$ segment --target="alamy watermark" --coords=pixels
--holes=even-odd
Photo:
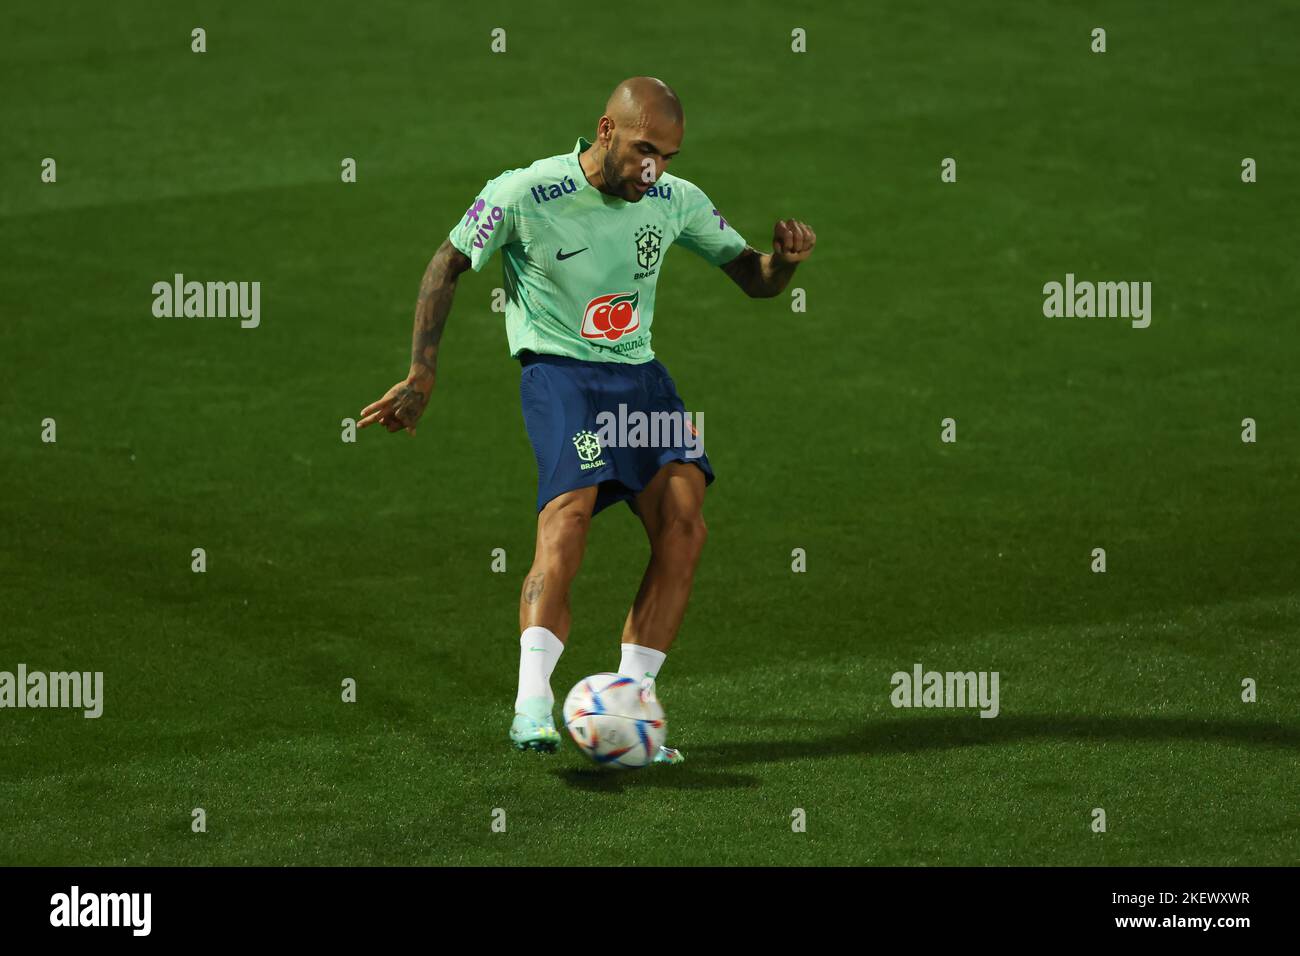
[[[60,708],[83,709],[85,719],[99,718],[103,711],[103,672],[28,672],[25,664],[19,662],[16,672],[0,671],[0,708]]]
[[[1049,281],[1043,287],[1044,302],[1043,313],[1045,317],[1118,318],[1130,319],[1133,328],[1147,328],[1151,322],[1151,282],[1076,281],[1073,273],[1066,273],[1065,282]]]
[[[134,936],[148,936],[151,931],[151,892],[111,893],[83,893],[78,885],[72,885],[68,893],[57,893],[51,896],[50,925],[54,927],[130,927]]]
[[[241,328],[256,328],[260,323],[260,281],[232,281],[185,281],[183,274],[176,273],[171,282],[161,280],[151,286],[154,297],[152,312],[155,317],[216,318],[239,317]]]
[[[632,448],[682,448],[687,459],[700,458],[704,453],[704,424],[702,412],[676,411],[629,411],[626,403],[619,403],[617,412],[603,411],[596,415],[597,431],[583,430],[574,435],[572,440],[581,463],[579,467],[584,471],[602,466],[606,463],[601,456],[603,449],[619,447]]]
[[[890,697],[894,708],[911,707],[980,708],[980,718],[995,718],[999,712],[999,672],[948,672],[924,671],[921,663],[915,663],[911,673],[899,671],[891,676],[892,691]]]

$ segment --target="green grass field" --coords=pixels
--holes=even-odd
[[[0,709],[0,864],[1294,864],[1300,861],[1300,538],[1297,216],[1300,212],[1300,10],[1280,2],[826,4],[812,12],[768,1],[739,14],[671,0],[635,24],[564,8],[308,3],[154,4],[9,3],[0,14],[0,232],[6,259],[0,271],[0,669],[104,671],[105,713]],[[686,107],[686,139],[671,172],[700,184],[751,244],[766,250],[777,217],[812,223],[819,247],[797,276],[809,310],[792,314],[787,298],[753,300],[684,249],[670,253],[659,284],[654,339],[689,408],[704,411],[716,480],[705,507],[711,534],[684,627],[659,686],[685,767],[598,773],[569,745],[550,759],[511,752],[506,737],[518,661],[517,599],[533,548],[535,475],[501,317],[489,308],[500,265],[463,277],[443,346],[439,388],[415,438],[369,430],[345,445],[339,426],[406,372],[416,287],[428,259],[486,179],[591,137],[610,88],[643,72],[673,84]],[[620,506],[597,519],[573,600],[576,623],[554,687],[617,666],[617,637],[648,552],[639,524]],[[151,288],[174,275],[262,282],[262,323],[153,317]],[[1001,715],[891,707],[890,674],[925,668],[1000,672]],[[1152,281],[1152,322],[1044,318],[1042,286],[1070,272],[1082,279]],[[488,52],[492,28],[507,29],[507,53]],[[339,182],[342,158],[357,159],[357,183]],[[807,30],[808,53],[790,53],[792,28]],[[957,183],[940,183],[942,158],[957,159]],[[207,53],[189,51],[193,27],[207,29]],[[1242,158],[1258,161],[1258,183],[1241,182]],[[1095,26],[1107,29],[1107,53],[1089,51]],[[957,443],[939,442],[945,417],[957,419]],[[806,549],[807,573],[791,573],[791,549]],[[57,160],[57,183],[40,182],[43,158]],[[1094,547],[1106,548],[1107,573],[1090,572]],[[492,549],[506,549],[508,573],[491,572]],[[207,811],[207,833],[190,832],[194,807]],[[1244,417],[1257,420],[1258,442],[1241,442]],[[345,677],[357,680],[357,703],[340,702]],[[207,573],[189,570],[196,547],[207,549]],[[807,811],[807,833],[791,832],[793,808]],[[1258,702],[1240,700],[1245,677],[1258,682]]]

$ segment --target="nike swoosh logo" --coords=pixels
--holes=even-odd
[[[571,253],[566,254],[561,250],[557,250],[556,258],[558,262],[577,255],[586,250],[590,247],[584,247],[584,248]]]

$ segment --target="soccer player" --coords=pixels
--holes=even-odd
[[[650,347],[656,283],[668,245],[678,243],[721,269],[750,297],[777,296],[816,244],[813,229],[795,220],[776,221],[770,255],[751,248],[696,185],[666,172],[683,141],[684,117],[677,95],[657,78],[635,77],[618,84],[598,121],[595,143],[579,137],[574,150],[507,171],[487,182],[428,264],[416,304],[410,369],[407,376],[361,412],[360,428],[375,423],[414,435],[435,383],[440,340],[461,272],[480,271],[498,249],[502,251],[509,353],[522,364],[520,392],[525,424],[538,464],[537,531],[534,561],[521,587],[519,685],[509,737],[517,749],[552,753],[559,743],[550,678],[571,631],[569,590],[580,565],[591,517],[610,505],[625,500],[643,524],[651,546],[649,563],[623,628],[619,674],[653,683],[681,624],[706,533],[701,505],[714,474],[671,378]],[[621,404],[625,415],[664,413],[689,423],[683,428],[661,428],[652,447],[599,440]],[[684,755],[664,746],[655,760],[679,764]]]

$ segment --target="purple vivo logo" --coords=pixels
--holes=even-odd
[[[500,206],[493,206],[491,210],[480,223],[480,218],[486,206],[485,200],[480,197],[467,209],[465,216],[465,226],[472,222],[480,224],[473,241],[474,247],[482,249],[485,242],[496,228],[504,219],[504,212]]]

